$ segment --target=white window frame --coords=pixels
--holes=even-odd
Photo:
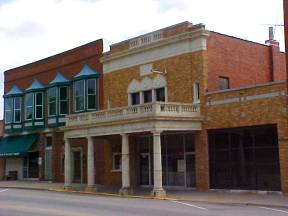
[[[22,108],[22,98],[20,97],[14,97],[13,100],[13,119],[14,123],[21,123],[22,115],[21,106]],[[19,111],[20,113],[20,120],[18,121],[15,120],[16,114],[15,116],[16,111]],[[15,107],[15,101],[17,99],[19,99],[19,101],[20,106],[17,110]]]
[[[59,115],[64,116],[69,114],[70,107],[69,98],[69,90],[68,86],[61,86],[59,87],[58,88],[58,100],[59,98],[58,103],[59,101],[58,106],[58,112],[59,110],[58,114],[59,116],[61,116]],[[67,103],[67,113],[65,114],[61,114],[60,111],[61,102],[63,102],[66,101]],[[67,93],[65,101],[63,98],[61,101],[60,93],[60,91],[61,93],[60,88],[65,88]]]
[[[86,105],[86,99],[85,94],[86,84],[85,80],[79,80],[75,81],[73,86],[74,92],[72,93],[74,93],[73,97],[74,101],[73,105],[74,103],[74,111],[75,113],[80,112],[81,112],[85,111]],[[84,98],[83,103],[83,109],[81,110],[76,110],[76,83],[78,82],[82,82],[84,83],[83,88],[83,93],[84,91],[83,98]]]
[[[122,153],[120,152],[113,152],[112,155],[112,170],[110,171],[117,172],[121,172],[122,170]],[[115,157],[118,156],[120,155],[120,168],[116,169],[115,162],[116,162]]]
[[[97,90],[98,86],[97,79],[96,78],[92,79],[89,79],[85,80],[86,83],[87,81],[85,90],[86,94],[86,98],[87,104],[86,102],[87,107],[86,105],[86,110],[90,111],[91,110],[97,110],[98,102],[97,97],[98,93]],[[88,82],[93,80],[94,81],[95,87],[95,94],[89,94],[88,91]],[[95,98],[95,103],[96,107],[92,109],[89,109],[89,96],[94,96]]]
[[[194,82],[193,85],[193,104],[199,104],[200,102],[200,83],[198,82]]]
[[[44,118],[43,113],[43,105],[44,107],[43,100],[44,102],[43,92],[35,92],[34,95],[35,99],[33,100],[35,101],[34,106],[35,104],[34,110],[35,110],[34,114],[35,120],[39,120]],[[41,105],[37,105],[37,99],[36,101],[37,97],[37,94],[41,94],[42,96],[42,98]],[[42,118],[41,116],[41,118],[37,118],[37,107],[41,107]]]
[[[53,117],[57,116],[58,112],[57,108],[58,108],[57,104],[58,100],[58,87],[53,87],[51,88],[49,88],[48,91],[48,117]],[[50,112],[50,104],[51,104],[49,95],[49,91],[52,89],[53,89],[55,88],[56,92],[55,105],[55,115],[51,115]]]
[[[13,107],[14,109],[13,104],[14,106],[13,102],[14,104],[13,100],[14,102],[13,98],[5,98],[4,103],[4,108],[5,108],[4,112],[5,124],[9,124],[13,122]],[[6,106],[7,101],[5,100],[12,100],[12,106],[10,110],[8,109],[7,111]],[[11,117],[11,121],[8,122],[6,117],[6,113],[9,112],[10,112]]]
[[[24,101],[25,111],[25,120],[33,120],[34,112],[34,93],[27,93],[24,97]],[[30,94],[32,95],[32,105],[26,106],[26,97]],[[28,119],[26,114],[27,112],[27,108],[32,108],[32,114],[31,118]]]

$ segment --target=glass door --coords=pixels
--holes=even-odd
[[[150,166],[151,168],[150,154],[148,153],[141,153],[140,156],[140,185],[151,185],[151,173]]]

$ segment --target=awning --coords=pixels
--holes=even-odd
[[[23,135],[7,137],[2,138],[2,140],[0,140],[0,157],[5,157],[22,156],[26,154],[34,143],[35,143],[38,137],[38,134],[31,134],[27,135]]]

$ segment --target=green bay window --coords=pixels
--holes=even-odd
[[[33,112],[34,108],[33,110],[34,98],[34,93],[29,93],[25,95],[25,120],[32,120],[33,116]]]
[[[21,97],[15,97],[14,100],[14,112],[13,110],[14,116],[14,123],[20,123],[21,121]]]
[[[87,64],[86,63],[78,74],[74,76],[73,81],[73,86],[74,90],[73,94],[74,106],[74,112],[79,112],[97,110],[99,109],[99,104],[98,79],[100,75],[101,74]]]
[[[5,112],[4,110],[5,114],[5,124],[9,124],[12,123],[12,118],[13,112],[12,114],[13,106],[13,98],[5,98],[5,103],[4,101],[5,107],[4,105],[5,110],[4,108]]]

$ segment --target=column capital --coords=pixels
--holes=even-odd
[[[152,136],[160,136],[163,131],[157,130],[153,131],[150,132],[154,135]]]
[[[123,138],[123,136],[127,136],[128,138],[129,134],[127,133],[122,133],[120,134]]]
[[[86,137],[87,141],[90,142],[88,141],[93,141],[93,137],[89,135],[87,136]]]

